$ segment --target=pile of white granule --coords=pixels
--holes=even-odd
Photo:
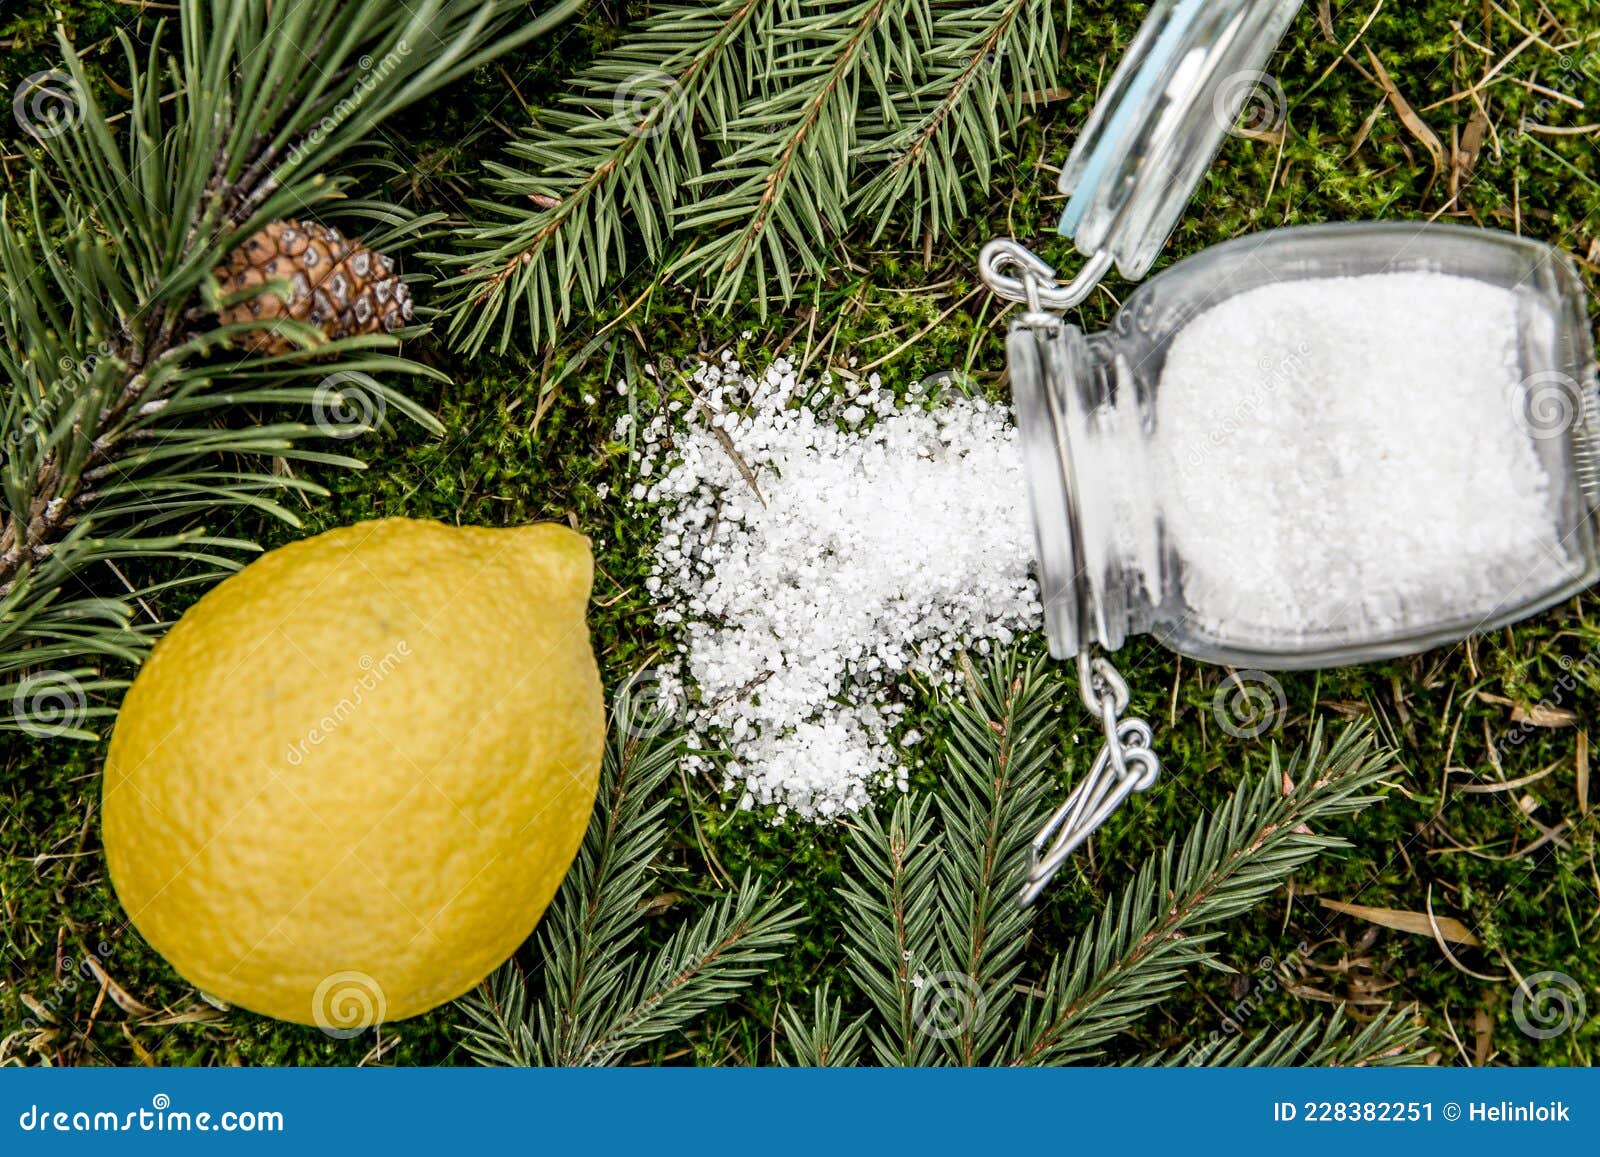
[[[1475,280],[1433,272],[1279,282],[1242,293],[1198,316],[1173,340],[1160,378],[1152,471],[1164,481],[1163,517],[1167,545],[1181,561],[1182,596],[1203,629],[1219,637],[1275,643],[1298,636],[1362,639],[1490,613],[1503,602],[1519,603],[1568,580],[1552,481],[1517,413],[1520,339],[1525,325],[1554,324],[1548,317],[1522,320],[1518,293]]]
[[[801,381],[785,358],[751,374],[726,354],[720,363],[701,363],[688,378],[696,404],[671,403],[634,434],[640,477],[631,497],[659,508],[663,527],[647,587],[657,602],[657,621],[680,639],[678,662],[658,677],[683,706],[695,745],[727,753],[718,759],[693,755],[696,770],[721,769],[725,789],[741,788],[740,807],[775,805],[776,812],[823,820],[860,809],[876,787],[905,784],[905,754],[920,738],[903,723],[910,684],[947,685],[961,649],[982,653],[1038,626],[1042,611],[1030,569],[1034,552],[1022,460],[1007,408],[954,392],[934,400],[919,383],[899,403],[875,376],[847,382]]]

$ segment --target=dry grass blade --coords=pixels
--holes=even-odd
[[[1491,122],[1481,105],[1476,106],[1466,127],[1459,137],[1452,166],[1452,192],[1455,193],[1470,182],[1489,132]]]
[[[1487,1064],[1492,1054],[1493,1020],[1485,1006],[1479,1004],[1474,1013],[1474,1043],[1472,1064],[1477,1067],[1482,1067]]]
[[[734,442],[721,425],[711,424],[709,428],[713,436],[725,452],[736,469],[763,507],[767,505],[759,487],[756,475],[738,450]],[[709,420],[712,413],[703,403],[697,401],[697,405],[707,414]]]
[[[1580,730],[1577,740],[1575,761],[1576,765],[1575,774],[1576,778],[1575,787],[1580,815],[1587,816],[1589,812],[1589,793],[1590,771],[1588,734],[1586,730]]]
[[[1559,762],[1551,764],[1537,772],[1513,780],[1482,784],[1474,783],[1463,786],[1455,790],[1467,794],[1497,794],[1523,787],[1543,779],[1559,766]]]
[[[1366,51],[1379,84],[1405,126],[1430,154],[1434,165],[1434,175],[1430,183],[1430,188],[1446,170],[1448,164],[1446,151],[1440,138],[1427,124],[1401,93],[1387,70],[1371,47],[1366,45]]]
[[[1479,938],[1460,921],[1450,917],[1434,917],[1429,914],[1354,904],[1323,898],[1319,902],[1328,909],[1392,929],[1425,936],[1433,936],[1471,947],[1482,947]]]
[[[1531,706],[1527,706],[1507,697],[1480,691],[1476,694],[1480,701],[1494,705],[1512,708],[1511,721],[1518,724],[1553,729],[1575,726],[1582,720],[1576,712],[1542,703]]]
[[[1580,721],[1580,716],[1574,711],[1540,704],[1529,708],[1517,707],[1512,714],[1512,722],[1545,728],[1563,728],[1577,725]]]
[[[158,1016],[157,1011],[139,1001],[124,990],[109,974],[94,955],[87,955],[85,962],[115,1004],[129,1015],[143,1019]]]
[[[1427,916],[1433,936],[1441,951],[1450,963],[1458,970],[1477,979],[1494,982],[1506,979],[1476,972],[1463,964],[1450,948],[1439,919],[1433,912],[1432,899],[1432,886],[1430,882],[1426,898]]]
[[[1528,122],[1524,122],[1521,127],[1526,131],[1535,134],[1553,136],[1586,136],[1600,133],[1600,124],[1587,124],[1571,126],[1553,126]]]

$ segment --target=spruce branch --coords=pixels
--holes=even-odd
[[[504,201],[473,201],[484,217],[460,232],[462,254],[438,256],[461,271],[443,285],[457,290],[463,307],[455,312],[450,329],[464,347],[475,351],[492,339],[502,352],[510,342],[517,309],[527,314],[534,342],[549,340],[570,318],[575,305],[594,309],[608,280],[626,270],[630,260],[630,229],[649,261],[659,258],[672,232],[671,217],[688,187],[702,175],[700,125],[724,123],[736,113],[744,96],[765,75],[758,55],[777,17],[794,0],[725,0],[712,6],[668,4],[643,21],[634,35],[574,79],[572,95],[540,114],[532,129],[508,148],[510,163],[491,164],[489,188]]]
[[[831,995],[829,982],[825,980],[813,993],[812,1019],[807,1023],[788,1008],[783,1011],[782,1020],[790,1052],[778,1051],[777,1061],[781,1066],[796,1065],[807,1067],[850,1067],[856,1064],[861,1052],[864,1017],[845,1023],[842,1002]]]
[[[1324,850],[1349,846],[1342,840],[1315,834],[1310,824],[1355,813],[1372,801],[1361,793],[1376,783],[1390,759],[1375,748],[1364,725],[1350,726],[1328,745],[1319,724],[1307,748],[1284,765],[1275,747],[1268,769],[1247,778],[1219,810],[1197,822],[1181,845],[1175,840],[1148,862],[1105,910],[1089,932],[1053,963],[1043,984],[1043,998],[1028,1008],[1011,1046],[1015,1064],[1063,1063],[1093,1057],[1104,1043],[1131,1024],[1166,993],[1182,983],[1188,968],[1215,958],[1209,946],[1219,922],[1250,909],[1273,892],[1291,874]]]
[[[482,1063],[505,1065],[604,1065],[688,1026],[707,1009],[728,1000],[755,980],[792,935],[797,909],[782,906],[782,892],[746,877],[736,889],[675,931],[658,951],[647,951],[640,943],[646,930],[646,902],[669,831],[664,818],[670,802],[663,789],[682,755],[682,737],[653,737],[630,684],[614,698],[611,738],[604,759],[597,807],[573,865],[535,934],[532,951],[539,968],[530,975],[510,961],[457,1005],[466,1019],[461,1031],[465,1049]]]
[[[578,307],[595,307],[608,285],[641,259],[665,275],[704,285],[713,303],[725,306],[749,294],[764,311],[771,296],[789,301],[800,277],[825,270],[838,243],[862,217],[873,221],[875,238],[900,221],[913,237],[945,235],[965,212],[971,187],[987,188],[1003,145],[1028,109],[1030,95],[1057,75],[1057,10],[1046,0],[990,0],[976,6],[952,0],[723,0],[706,10],[668,6],[645,20],[614,50],[574,80],[570,98],[536,115],[534,126],[510,145],[506,160],[489,168],[490,199],[473,202],[479,218],[459,230],[451,333],[467,349],[507,344],[522,317],[538,342],[549,342]]]
[[[677,229],[716,231],[668,268],[671,275],[709,275],[712,303],[729,305],[744,290],[746,273],[753,274],[756,299],[764,314],[769,282],[775,281],[784,301],[794,293],[791,253],[809,273],[821,269],[828,246],[846,230],[852,165],[863,101],[874,97],[881,108],[894,107],[888,91],[895,78],[918,73],[918,48],[927,44],[932,15],[924,0],[860,0],[826,21],[807,15],[778,29],[779,61],[791,62],[782,88],[753,102],[720,129],[719,138],[734,147],[692,185],[720,187],[675,215]]]
[[[367,0],[332,5],[312,0],[182,0],[176,50],[167,25],[157,25],[147,60],[121,35],[129,106],[114,121],[95,95],[84,63],[62,31],[53,109],[24,105],[26,189],[0,203],[0,371],[5,377],[0,522],[0,695],[11,699],[0,729],[83,737],[106,710],[89,700],[121,684],[97,674],[101,662],[137,663],[163,625],[149,607],[150,597],[182,583],[207,583],[236,568],[255,544],[225,531],[243,509],[298,526],[284,496],[322,494],[321,488],[270,468],[271,462],[359,468],[350,455],[311,448],[328,424],[301,420],[260,421],[262,413],[317,412],[359,391],[365,404],[440,429],[394,382],[443,377],[392,352],[398,339],[382,334],[326,342],[307,325],[284,324],[304,348],[274,357],[240,351],[241,325],[219,326],[213,268],[240,241],[269,220],[321,211],[382,223],[388,239],[403,243],[434,222],[384,202],[349,199],[360,170],[360,149],[384,118],[491,58],[548,30],[577,5],[569,0],[528,21],[513,0],[422,0],[410,6]]]
[[[1053,782],[1049,764],[1055,752],[1051,740],[1057,686],[1053,673],[1020,665],[1013,658],[992,669],[987,680],[964,663],[968,708],[952,712],[952,727],[946,753],[948,773],[939,801],[945,851],[939,862],[943,940],[948,961],[982,996],[957,1023],[958,1032],[944,1039],[955,1063],[972,1066],[991,1053],[1009,1027],[1010,994],[1022,969],[1030,916],[1015,902],[1023,880],[1019,870]]]
[[[1032,914],[1015,907],[1029,837],[1048,812],[1046,769],[1062,686],[1055,668],[1008,658],[969,675],[966,697],[950,706],[952,733],[945,750],[948,772],[936,806],[927,797],[897,800],[886,821],[866,815],[847,848],[845,970],[865,1010],[850,1021],[844,1001],[819,992],[811,1025],[786,1015],[790,1062],[814,1061],[829,1042],[865,1035],[879,1064],[1058,1064],[1089,1060],[1200,965],[1221,965],[1211,945],[1222,923],[1257,904],[1312,858],[1344,843],[1315,833],[1310,826],[1353,814],[1371,802],[1366,794],[1388,763],[1363,726],[1351,726],[1329,744],[1318,728],[1307,747],[1286,762],[1274,751],[1269,768],[1246,779],[1227,802],[1151,859],[1063,951],[1039,959]],[[1217,1063],[1261,1057],[1317,1059],[1326,1063],[1369,1063],[1405,1056],[1415,1036],[1405,1015],[1393,1014],[1352,1033],[1342,1017],[1220,1048]],[[1193,1048],[1162,1063],[1196,1063],[1206,1058]]]
[[[912,238],[919,238],[925,227],[935,238],[945,235],[968,212],[966,181],[975,177],[978,188],[987,189],[1000,150],[1016,129],[1032,92],[1053,86],[1060,67],[1054,9],[1035,0],[995,0],[979,7],[960,6],[942,11],[935,26],[927,78],[903,102],[913,113],[901,125],[901,115],[882,118],[879,125],[865,129],[859,155],[863,168],[876,172],[856,199],[861,213],[877,218],[873,236],[880,236],[907,204],[916,208],[906,215]]]
[[[682,1030],[704,1012],[733,998],[738,992],[765,973],[765,964],[779,955],[778,949],[792,939],[791,929],[797,921],[798,908],[780,908],[781,891],[769,895],[746,874],[733,894],[718,901],[692,923],[679,929],[666,946],[633,966],[621,1006],[612,1010],[609,1027],[598,1033],[570,1063],[589,1065],[605,1064],[654,1040]]]
[[[922,1065],[932,1054],[936,1043],[919,1030],[920,986],[941,971],[937,940],[938,901],[936,861],[940,853],[929,800],[897,800],[886,826],[874,813],[863,814],[856,834],[846,847],[853,871],[840,891],[846,914],[847,972],[877,1014],[865,1031],[880,1064]]]
[[[1426,1029],[1414,1007],[1381,1009],[1370,1021],[1351,1032],[1347,1010],[1342,1005],[1327,1017],[1319,1016],[1280,1028],[1272,1028],[1247,1036],[1233,1036],[1212,1047],[1197,1041],[1172,1054],[1158,1054],[1137,1063],[1170,1066],[1282,1067],[1287,1066],[1333,1067],[1380,1067],[1422,1063],[1427,1052],[1416,1047]]]

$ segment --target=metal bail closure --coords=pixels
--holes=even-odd
[[[1110,270],[1114,259],[1110,252],[1098,252],[1091,257],[1073,280],[1063,285],[1057,281],[1055,270],[1034,252],[1012,239],[1000,238],[989,241],[980,252],[978,266],[981,278],[994,294],[1006,300],[1027,305],[1030,313],[1063,312],[1083,303]]]
[[[1067,572],[1073,589],[1076,623],[1067,645],[1076,652],[1081,696],[1088,711],[1100,720],[1104,741],[1087,774],[1036,835],[1030,848],[1027,877],[1017,902],[1030,907],[1065,863],[1133,792],[1146,790],[1156,782],[1160,766],[1149,724],[1138,718],[1121,718],[1129,703],[1129,689],[1117,669],[1103,656],[1090,657],[1087,615],[1092,596],[1087,590],[1070,462],[1057,458],[1057,465],[1063,468],[1060,495],[1074,557]],[[985,245],[979,256],[980,277],[998,297],[1026,305],[1027,311],[1016,321],[1013,332],[1055,333],[1060,330],[1059,315],[1084,301],[1114,264],[1111,252],[1096,252],[1074,279],[1063,285],[1056,280],[1055,271],[1034,252],[1010,239],[996,239]],[[1025,383],[1013,349],[1013,388],[1018,394],[1019,417],[1027,411],[1036,427],[1056,424],[1036,407],[1046,404],[1045,382]],[[1051,438],[1047,450],[1066,457],[1070,447]],[[1045,430],[1033,429],[1035,444]],[[1052,650],[1059,642],[1052,634]]]
[[[1077,657],[1081,694],[1085,707],[1101,721],[1105,741],[1086,775],[1082,778],[1067,799],[1041,828],[1030,847],[1027,879],[1019,897],[1020,906],[1030,907],[1069,858],[1133,792],[1146,790],[1156,783],[1161,764],[1152,746],[1152,729],[1143,719],[1121,717],[1129,702],[1128,686],[1108,659],[1082,652]]]

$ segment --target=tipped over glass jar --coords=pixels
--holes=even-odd
[[[1124,717],[1128,688],[1102,653],[1146,632],[1177,652],[1214,663],[1274,670],[1362,663],[1423,650],[1518,620],[1565,599],[1600,578],[1600,403],[1586,293],[1571,260],[1543,243],[1486,230],[1422,223],[1356,223],[1284,229],[1239,238],[1182,261],[1142,285],[1104,333],[1087,334],[1063,318],[1114,265],[1130,279],[1143,278],[1238,110],[1224,91],[1263,64],[1299,4],[1272,0],[1159,0],[1062,173],[1070,198],[1061,229],[1087,258],[1082,274],[1063,286],[1044,262],[1009,239],[989,243],[980,270],[995,293],[1021,304],[1007,340],[1011,379],[1030,483],[1051,654],[1078,661],[1083,702],[1101,721],[1106,741],[1094,764],[1035,840],[1026,903],[1128,795],[1153,784],[1159,767],[1148,724]]]

